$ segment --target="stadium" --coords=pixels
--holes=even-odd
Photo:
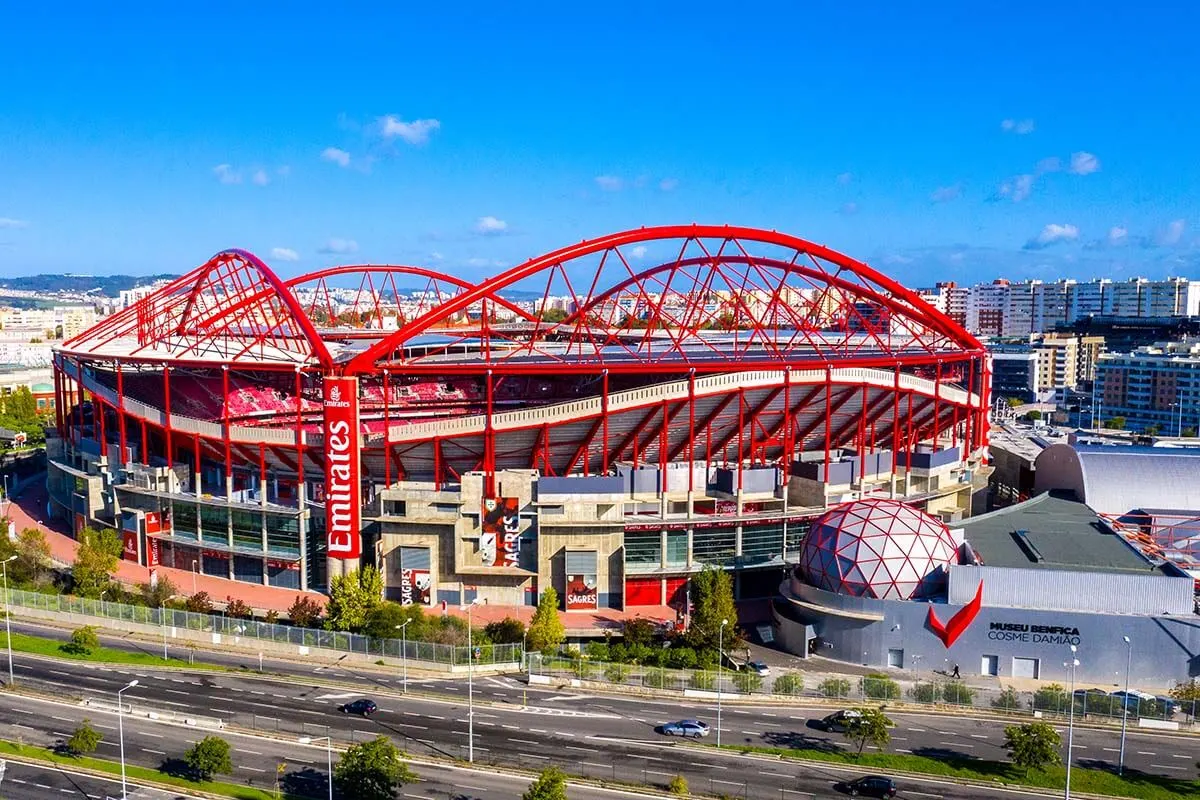
[[[322,590],[332,577],[365,562],[381,567],[389,597],[408,603],[534,605],[541,589],[553,585],[567,611],[684,606],[688,575],[710,565],[733,570],[739,598],[772,597],[798,562],[812,520],[845,501],[902,501],[946,523],[970,516],[974,497],[986,486],[989,365],[981,343],[913,292],[860,262],[789,234],[741,227],[692,225],[642,228],[570,245],[473,284],[422,266],[343,265],[284,280],[248,251],[228,250],[57,348],[54,362],[58,436],[49,449],[51,512],[76,526],[107,525],[123,531],[126,558],[254,583]]]

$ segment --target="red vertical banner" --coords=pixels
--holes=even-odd
[[[136,563],[140,561],[138,543],[139,533],[135,530],[122,530],[122,537],[123,546],[122,553],[122,558]]]
[[[356,559],[361,556],[361,523],[360,434],[357,379],[353,378],[338,378],[326,376],[324,380],[324,434],[326,527],[329,558]]]
[[[486,498],[483,503],[480,545],[481,559],[484,566],[513,567],[519,566],[520,545],[519,522],[519,500],[515,498]]]

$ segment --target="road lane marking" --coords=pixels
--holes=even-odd
[[[1165,769],[1175,771],[1183,771],[1188,768],[1170,765],[1153,764],[1149,765],[1153,768]]]
[[[957,743],[941,741],[937,744],[942,745],[950,748],[961,747],[970,749],[974,749],[974,745],[966,743]]]
[[[537,745],[538,742],[530,740],[521,739],[513,738],[509,738],[508,741],[516,743],[526,744],[533,745]]]

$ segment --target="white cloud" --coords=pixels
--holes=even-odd
[[[398,138],[412,145],[422,145],[427,143],[432,133],[440,129],[440,121],[436,119],[420,119],[408,122],[394,115],[385,115],[379,119],[380,132],[383,137],[389,139]]]
[[[647,247],[643,245],[638,245],[633,247],[630,251],[633,257],[637,259],[643,259],[646,255],[648,251]]]
[[[932,192],[930,198],[932,202],[941,203],[951,201],[960,197],[961,193],[961,185],[957,184],[949,186],[939,187]]]
[[[212,169],[213,173],[222,184],[231,185],[241,184],[242,180],[242,176],[240,172],[234,169],[231,165],[226,163],[218,165]]]
[[[297,262],[300,258],[299,253],[293,249],[281,247],[274,247],[270,252],[272,258],[279,261],[290,262]]]
[[[1036,173],[1041,174],[1052,173],[1060,171],[1062,167],[1061,159],[1057,157],[1048,157],[1040,160],[1036,166]]]
[[[844,172],[837,175],[836,180],[839,185],[848,185],[853,181],[854,177],[852,173],[848,172]]]
[[[595,182],[600,189],[604,191],[620,191],[624,186],[624,181],[619,177],[611,175],[601,175],[594,178]]]
[[[348,254],[357,252],[358,248],[357,242],[351,239],[331,238],[317,251],[323,254]]]
[[[1100,169],[1100,163],[1097,157],[1093,154],[1083,151],[1072,154],[1069,168],[1071,173],[1078,175],[1087,175],[1095,172]]]
[[[1058,243],[1078,240],[1079,230],[1075,225],[1067,224],[1047,224],[1038,235],[1026,243],[1025,249],[1030,250],[1042,249]]]
[[[334,163],[341,167],[348,167],[351,160],[351,155],[346,151],[333,147],[327,147],[321,154],[321,159],[327,161]]]
[[[675,178],[664,178],[659,183],[659,188],[661,191],[668,192],[675,190],[679,184],[679,180]]]
[[[859,207],[856,202],[847,202],[840,207],[839,212],[843,215],[849,216],[858,213]]]
[[[1032,133],[1035,128],[1035,123],[1033,119],[1006,119],[1001,122],[1001,127],[1003,131],[1021,135]]]
[[[1033,174],[1022,174],[1003,182],[997,190],[997,197],[1008,199],[1014,202],[1020,202],[1028,198],[1033,188],[1034,178]]]
[[[479,218],[476,223],[474,229],[477,234],[484,235],[496,235],[504,233],[508,231],[508,223],[494,216],[487,215]]]
[[[0,217],[0,229],[21,229],[29,227],[29,221],[5,217]]]
[[[1113,226],[1110,230],[1107,236],[1107,244],[1110,246],[1117,246],[1122,245],[1128,242],[1128,232],[1127,228],[1119,226]]]
[[[1155,243],[1159,246],[1173,246],[1178,244],[1181,240],[1186,227],[1186,222],[1182,219],[1177,219],[1172,221],[1164,228],[1158,232],[1155,238]]]
[[[252,182],[258,186],[267,186],[270,182],[270,178],[266,171],[260,168],[255,171],[252,177]]]

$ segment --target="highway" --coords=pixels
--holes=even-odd
[[[713,703],[589,695],[548,690],[528,692],[528,707],[522,705],[525,685],[510,677],[479,677],[475,721],[475,761],[536,768],[555,762],[571,772],[601,778],[663,785],[681,772],[696,789],[759,797],[780,797],[782,790],[827,794],[832,783],[858,771],[753,760],[734,752],[682,751],[653,730],[663,721],[694,716],[715,724],[716,712]],[[390,736],[415,757],[465,758],[467,726],[464,682],[423,679],[412,688],[435,689],[448,697],[397,696],[375,686],[361,695],[329,681],[371,686],[367,676],[313,666],[306,678],[271,679],[241,674],[120,669],[15,655],[18,683],[64,697],[112,698],[116,690],[136,677],[141,683],[124,694],[135,709],[203,715],[293,742],[302,736],[332,735],[339,741],[362,741],[382,733]],[[896,722],[891,750],[1002,760],[1002,721],[936,715],[892,714]],[[832,709],[726,706],[722,721],[722,744],[803,745],[822,749],[843,747],[842,736],[815,731],[809,724]],[[1130,731],[1126,769],[1140,769],[1189,780],[1200,752],[1196,738]],[[1076,764],[1114,761],[1119,742],[1115,731],[1076,728]],[[272,779],[276,762],[262,747],[250,746],[239,766],[246,781]],[[370,719],[342,716],[336,707],[359,696],[372,696],[381,710]],[[166,738],[159,723],[140,722],[141,750],[147,758],[171,754],[151,740]],[[910,794],[969,797],[970,791],[958,786],[949,794],[935,781],[908,781]],[[30,726],[24,698],[7,696],[5,719]],[[64,707],[57,729],[42,732],[50,737],[81,712]]]

